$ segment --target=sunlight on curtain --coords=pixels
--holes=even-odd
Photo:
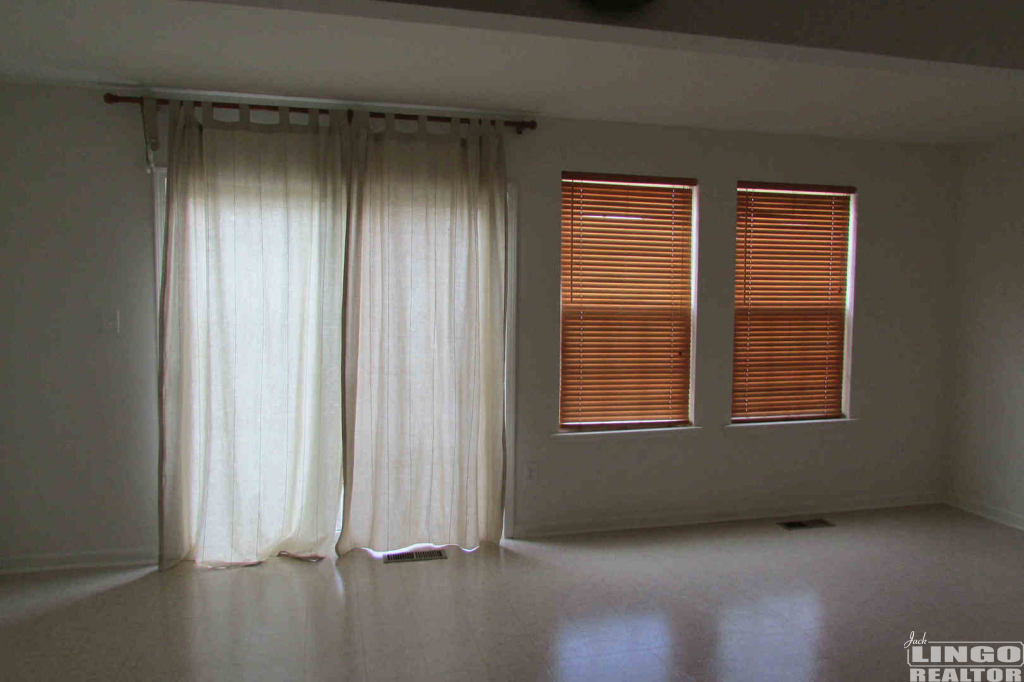
[[[501,134],[490,124],[453,125],[447,134],[430,133],[422,117],[415,132],[399,132],[390,116],[383,131],[371,131],[363,124],[354,144],[353,219],[349,229],[346,283],[345,400],[346,459],[344,524],[337,548],[339,554],[357,547],[387,550],[424,542],[472,547],[501,537],[505,328],[506,182]]]
[[[336,521],[344,520],[337,552],[359,547],[387,550],[419,543],[476,545],[501,539],[504,454],[507,192],[500,127],[484,124],[438,126],[422,118],[400,131],[390,115],[382,127],[362,112],[352,125],[338,112],[297,124],[285,108],[276,124],[254,123],[243,105],[238,123],[215,120],[210,106],[204,106],[200,123],[192,106],[177,104],[172,116],[161,314],[161,563],[165,567],[185,558],[207,565],[246,565],[280,553],[326,555],[336,537]]]
[[[275,125],[254,124],[244,106],[238,123],[218,122],[205,105],[200,126],[191,105],[178,105],[173,113],[168,174],[168,212],[161,319],[161,506],[162,514],[161,563],[164,567],[186,558],[203,564],[256,562],[283,551],[298,554],[325,554],[334,542],[342,473],[342,338],[341,319],[350,137],[344,116],[311,117],[308,125],[292,123],[286,108]]]

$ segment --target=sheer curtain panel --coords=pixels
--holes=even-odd
[[[191,105],[173,104],[168,177],[168,202],[161,315],[161,562],[164,567],[186,558],[205,565],[253,563],[282,552],[297,554],[325,554],[334,541],[342,472],[342,303],[351,140],[345,115],[310,116],[308,123],[291,123],[289,110],[281,108],[277,124],[254,123],[243,105],[237,124],[214,120],[210,106],[204,105],[200,124]]]
[[[506,216],[506,183],[500,126],[453,123],[447,135],[428,132],[426,119],[420,118],[415,132],[399,132],[389,116],[382,131],[370,130],[365,120],[357,121],[352,190],[353,219],[348,234],[345,322],[345,478],[344,523],[337,550],[340,554],[357,547],[388,550],[425,542],[472,547],[500,539],[502,526]]]

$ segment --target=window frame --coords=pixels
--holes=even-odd
[[[788,194],[846,195],[849,200],[845,286],[845,301],[843,349],[840,396],[840,414],[819,416],[806,414],[737,417],[731,404],[729,425],[733,427],[807,422],[812,423],[847,421],[854,420],[851,403],[852,368],[855,292],[856,250],[858,218],[858,192],[856,187],[848,186],[747,181],[737,181],[736,186],[736,228],[739,224],[739,196],[742,191]],[[735,350],[736,337],[737,292],[734,292],[733,301],[733,345]],[[736,356],[734,349],[731,394],[734,398],[736,390],[735,373]],[[733,275],[735,281],[737,251],[734,251]],[[734,236],[734,249],[738,249],[739,233]]]
[[[698,244],[699,228],[699,184],[695,178],[563,171],[560,180],[560,192],[566,182],[578,181],[597,183],[671,186],[690,189],[690,246],[689,251],[690,267],[688,287],[689,299],[689,358],[687,396],[687,420],[608,421],[580,423],[564,423],[562,417],[564,328],[562,258],[560,252],[559,279],[559,384],[556,434],[594,434],[620,432],[660,432],[671,430],[697,428],[694,420],[697,321]],[[560,250],[565,226],[560,219]],[[560,195],[560,209],[564,211],[564,198]]]

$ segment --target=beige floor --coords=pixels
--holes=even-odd
[[[449,550],[449,560],[386,566],[361,552],[313,565],[278,558],[256,568],[212,571],[183,566],[162,574],[149,570],[68,572],[0,577],[0,679],[321,680],[828,680],[909,680],[903,644],[912,631],[933,640],[1019,640],[1024,638],[1024,533],[941,506],[830,515],[834,528],[786,532],[768,521],[569,537],[537,542],[508,542],[469,553]]]

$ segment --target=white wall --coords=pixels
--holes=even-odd
[[[509,142],[510,175],[520,184],[521,205],[518,316],[518,419],[515,532],[518,536],[580,528],[606,528],[937,501],[945,496],[948,471],[946,375],[941,369],[952,353],[951,327],[957,314],[947,303],[960,162],[952,149],[611,124],[542,120],[538,130]],[[559,222],[560,174],[562,170],[696,177],[700,184],[700,238],[695,429],[669,432],[557,436],[559,365]],[[735,190],[737,180],[800,182],[857,186],[859,215],[853,360],[852,422],[726,428],[730,418]],[[525,481],[527,464],[537,464],[538,481]]]
[[[47,566],[155,560],[157,545],[157,467],[156,342],[154,300],[152,214],[138,108],[105,106],[97,90],[4,84],[0,88],[0,149],[4,149],[0,178],[0,315],[3,321],[0,418],[0,571]],[[103,330],[102,315],[112,316],[121,309],[121,333]]]
[[[1024,529],[1024,330],[1024,220],[1020,208],[1024,179],[1024,138],[1018,137],[968,149],[962,188],[961,231],[958,248],[959,324],[955,393],[960,400],[953,421],[956,436],[952,472],[954,502],[963,507]]]
[[[931,501],[944,495],[947,475],[943,364],[953,349],[948,331],[957,313],[945,304],[959,169],[954,152],[945,149],[543,119],[539,130],[508,141],[510,174],[521,185],[518,357],[518,447],[516,529],[519,534]],[[156,355],[149,176],[145,172],[138,109],[103,105],[99,90],[7,85],[0,87],[0,132],[6,159],[0,174],[0,297],[3,399],[0,408],[0,569],[152,559],[157,545]],[[559,322],[559,183],[561,170],[696,176],[700,181],[700,264],[695,431],[551,437],[557,427]],[[857,185],[860,209],[852,397],[855,422],[724,429],[729,417],[730,390],[734,187],[737,179]],[[122,334],[101,331],[100,316],[121,308]],[[538,464],[539,481],[525,482],[526,463]]]

